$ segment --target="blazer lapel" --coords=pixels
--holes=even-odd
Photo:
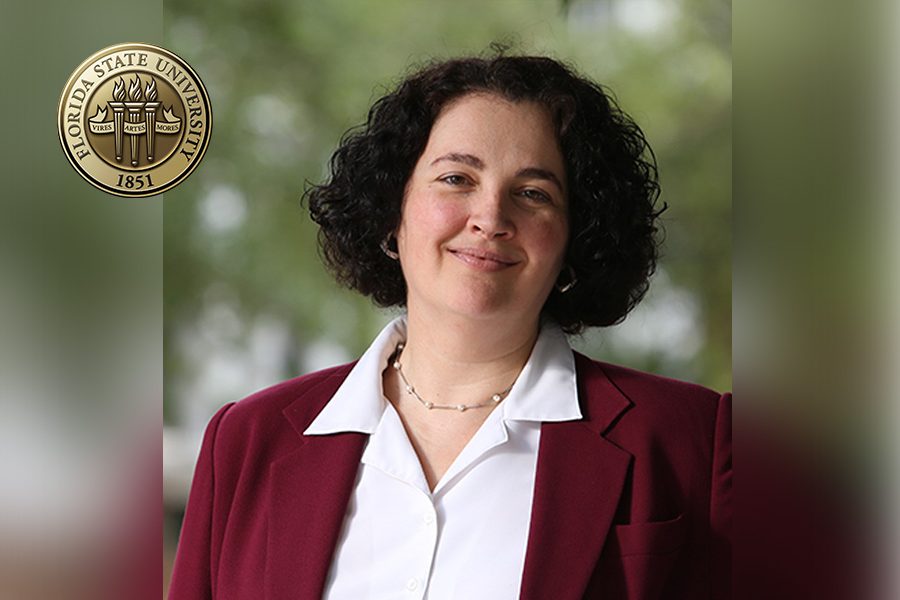
[[[531,519],[520,598],[528,600],[581,598],[601,552],[613,519],[632,459],[631,455],[601,436],[632,403],[606,376],[599,365],[576,352],[576,365],[579,383],[579,398],[584,420],[542,424]]]
[[[305,436],[301,434],[335,392],[344,378],[345,373],[311,390],[303,398],[285,409],[284,414],[299,435],[302,444],[300,448],[272,463],[269,480],[271,485],[265,581],[267,599],[313,600],[321,598],[356,477],[368,435],[354,432],[325,435]]]
[[[266,582],[268,599],[312,600],[321,598],[337,541],[358,470],[367,435],[360,433],[343,433],[324,436],[309,436],[301,449],[273,464],[271,474],[273,499],[270,509]]]

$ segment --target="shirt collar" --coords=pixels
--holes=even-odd
[[[544,320],[540,333],[530,356],[508,395],[499,406],[504,420],[552,422],[582,419],[577,393],[577,382],[574,356],[564,333],[558,325],[549,320]]]
[[[354,366],[342,384],[323,409],[303,433],[307,435],[318,435],[352,431],[372,434],[378,426],[385,407],[382,374],[390,357],[398,343],[406,339],[406,318],[398,317],[389,323],[380,333]]]
[[[528,361],[507,396],[498,407],[502,421],[564,421],[582,419],[578,401],[576,373],[573,353],[562,330],[553,321],[545,321]],[[373,434],[377,429],[386,405],[382,384],[382,373],[398,343],[406,339],[406,317],[397,317],[385,327],[358,361],[335,394],[304,432],[305,435],[321,435],[352,431]]]

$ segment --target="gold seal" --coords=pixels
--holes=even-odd
[[[200,162],[207,148],[212,124],[212,114],[208,95],[199,77],[187,63],[172,52],[156,46],[140,43],[127,43],[108,47],[92,55],[75,70],[66,84],[59,103],[59,136],[67,157],[78,173],[96,187],[115,195],[133,197],[156,195],[172,188],[190,175]]]

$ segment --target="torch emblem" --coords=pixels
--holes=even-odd
[[[151,76],[144,76],[149,80],[145,85],[139,75],[135,75],[127,85],[123,78],[119,77],[114,86],[111,99],[106,102],[112,113],[112,120],[107,120],[109,111],[97,104],[95,116],[88,119],[91,133],[97,135],[113,134],[115,139],[115,160],[120,163],[123,159],[124,138],[127,134],[129,141],[131,167],[137,167],[140,163],[141,151],[140,137],[144,138],[145,157],[148,163],[154,163],[155,134],[170,135],[181,132],[182,121],[174,115],[172,106],[162,111],[162,119],[157,122],[157,113],[161,104],[157,99],[158,95],[156,80]]]

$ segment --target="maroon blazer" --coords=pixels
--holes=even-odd
[[[721,599],[730,597],[731,398],[697,386],[598,362],[575,353],[583,420],[542,424],[533,503],[520,597],[527,600],[624,599]],[[290,380],[223,407],[212,419],[206,431],[188,503],[170,589],[170,600],[228,599],[311,600],[321,597],[367,438],[361,433],[308,436],[302,434],[348,375],[352,363]]]

